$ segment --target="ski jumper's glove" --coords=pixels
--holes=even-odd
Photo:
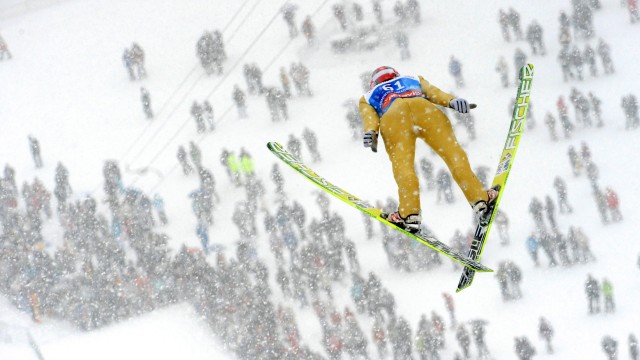
[[[371,148],[373,152],[377,152],[378,135],[376,131],[368,131],[364,134],[363,141],[364,147],[368,148],[369,147]]]
[[[468,103],[466,99],[460,98],[453,98],[449,103],[449,107],[461,113],[468,113],[470,108]]]

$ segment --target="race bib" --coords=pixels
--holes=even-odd
[[[419,79],[411,76],[405,76],[403,77],[395,78],[386,82],[379,84],[367,93],[365,97],[369,104],[376,109],[377,113],[381,116],[387,111],[395,99],[400,98],[423,97]]]

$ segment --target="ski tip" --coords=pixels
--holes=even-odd
[[[530,80],[532,78],[534,71],[534,65],[529,63],[521,67],[520,71],[519,78],[522,82],[525,78]]]

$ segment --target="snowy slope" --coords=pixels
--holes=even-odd
[[[492,266],[505,259],[515,260],[524,269],[523,300],[503,304],[493,275],[477,275],[473,287],[455,296],[458,319],[489,318],[488,347],[496,359],[513,358],[513,337],[525,335],[535,340],[538,316],[546,316],[556,328],[556,358],[590,358],[602,356],[599,343],[602,336],[609,333],[625,345],[628,332],[639,332],[640,313],[635,309],[640,292],[636,262],[640,247],[635,240],[637,211],[632,207],[640,197],[636,186],[640,165],[626,154],[637,154],[640,149],[635,132],[625,132],[620,97],[630,92],[638,94],[636,60],[640,51],[630,40],[638,37],[640,27],[628,25],[628,15],[616,0],[603,1],[603,9],[595,13],[596,34],[610,43],[617,72],[614,76],[590,78],[579,84],[581,92],[592,91],[603,99],[604,129],[577,130],[573,140],[551,143],[542,119],[547,110],[554,112],[557,95],[568,95],[575,83],[563,84],[557,60],[558,10],[569,10],[570,2],[542,1],[474,3],[455,1],[422,4],[423,24],[410,34],[411,60],[403,63],[391,42],[372,52],[337,56],[329,51],[327,41],[339,29],[330,9],[333,2],[299,2],[298,21],[319,9],[314,18],[319,38],[319,48],[307,49],[301,36],[290,43],[286,26],[277,12],[283,1],[190,1],[187,5],[176,0],[114,1],[70,1],[2,22],[0,30],[15,58],[0,63],[0,119],[0,159],[16,168],[18,184],[37,176],[52,189],[55,164],[61,160],[68,168],[75,193],[101,197],[102,165],[109,158],[133,169],[149,166],[162,172],[162,179],[151,173],[145,176],[124,173],[125,182],[151,193],[158,192],[164,196],[171,225],[167,230],[174,245],[198,246],[187,194],[198,186],[196,178],[184,178],[175,161],[177,147],[195,139],[203,150],[205,166],[212,168],[224,201],[215,214],[216,226],[210,230],[212,241],[232,248],[239,234],[228,221],[237,198],[244,195],[230,184],[217,159],[222,149],[247,149],[258,165],[257,171],[273,193],[268,174],[275,159],[264,147],[270,139],[285,142],[290,132],[300,136],[305,126],[317,131],[323,162],[314,167],[320,174],[364,199],[375,200],[395,196],[394,183],[385,153],[372,154],[350,139],[341,103],[360,94],[359,74],[383,64],[394,66],[403,73],[419,73],[444,90],[456,89],[446,69],[451,54],[462,61],[467,87],[455,92],[479,105],[476,111],[478,139],[466,146],[472,166],[495,166],[509,119],[508,107],[516,89],[503,90],[493,69],[500,54],[510,62],[516,45],[530,53],[527,43],[503,43],[496,19],[498,9],[514,5],[521,14],[523,27],[535,18],[543,25],[549,56],[529,58],[536,67],[532,101],[538,127],[525,133],[501,207],[510,215],[512,244],[502,248],[495,238],[490,239],[482,262]],[[532,196],[555,195],[551,183],[557,174],[568,180],[570,202],[577,211],[559,222],[564,234],[570,225],[580,226],[589,234],[598,262],[570,268],[535,268],[525,252],[524,239],[534,227],[527,207]],[[400,273],[390,270],[380,242],[364,240],[360,214],[333,199],[331,207],[348,221],[347,235],[356,242],[364,272],[375,271],[396,297],[399,313],[409,319],[414,329],[421,313],[445,312],[441,292],[453,292],[460,272],[447,265],[427,273]],[[272,124],[263,98],[249,98],[249,119],[238,119],[229,96],[234,83],[245,86],[240,67],[247,62],[255,62],[265,70],[265,84],[279,85],[277,69],[300,59],[310,68],[313,98],[297,98],[290,102],[291,121]],[[586,178],[573,178],[566,153],[568,145],[577,145],[587,140],[601,174],[600,184],[619,191],[625,223],[601,227]],[[448,242],[457,227],[466,232],[471,216],[466,204],[436,205],[433,192],[423,195],[423,216],[439,237]],[[195,43],[203,30],[222,29],[229,55],[224,76],[205,77],[195,57]],[[115,325],[96,334],[82,335],[62,332],[57,336],[43,336],[42,352],[66,358],[84,358],[63,344],[94,344],[119,340],[118,333],[130,331],[127,325]],[[587,317],[583,286],[587,273],[609,278],[615,287],[618,310],[615,315]],[[135,41],[144,47],[149,78],[139,83],[129,83],[120,60],[123,49]],[[197,135],[188,110],[192,102],[210,99],[219,122],[217,131],[205,137]],[[287,192],[308,207],[311,216],[318,216],[314,187],[284,167]],[[314,348],[319,350],[320,327],[313,313],[298,312],[303,338]],[[30,158],[26,138],[29,133],[40,139],[45,167],[36,171]],[[140,85],[149,89],[156,117],[152,122],[145,121],[139,99]],[[135,330],[152,337],[159,330],[155,323],[142,320]],[[60,235],[54,222],[45,225],[52,244]],[[422,145],[417,157],[430,156],[438,169],[444,165]],[[163,318],[181,327],[181,316],[168,310]],[[444,357],[452,358],[455,346],[452,333]],[[272,255],[265,247],[260,253],[273,265]],[[385,3],[387,18],[392,16],[391,3]],[[463,128],[458,130],[461,142],[467,142]],[[365,1],[366,16],[370,19],[369,4]],[[345,286],[343,305],[349,304]],[[542,343],[534,342],[541,354]]]
[[[30,317],[17,311],[4,301],[0,301],[0,307],[4,324],[11,324],[12,344],[0,344],[0,359],[37,359],[33,350],[28,346],[24,329],[29,329],[44,359],[130,359],[137,358],[174,359],[178,358],[193,359],[232,359],[232,355],[223,349],[218,340],[212,337],[208,326],[188,304],[174,305],[124,322],[115,326],[108,327],[88,333],[79,332],[67,324],[48,321],[35,327],[31,322]]]

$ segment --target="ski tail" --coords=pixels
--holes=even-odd
[[[531,88],[534,72],[534,68],[532,64],[527,64],[520,69],[519,80],[520,80],[517,92],[516,101],[506,141],[503,149],[495,176],[492,183],[492,187],[498,185],[501,187],[489,223],[485,226],[477,226],[468,256],[469,259],[480,261],[493,221],[497,213],[497,210],[504,192],[506,183],[520,142],[521,136],[525,128],[525,124],[529,105]],[[471,285],[475,275],[475,271],[468,268],[464,268],[457,289],[457,293],[467,288]]]

